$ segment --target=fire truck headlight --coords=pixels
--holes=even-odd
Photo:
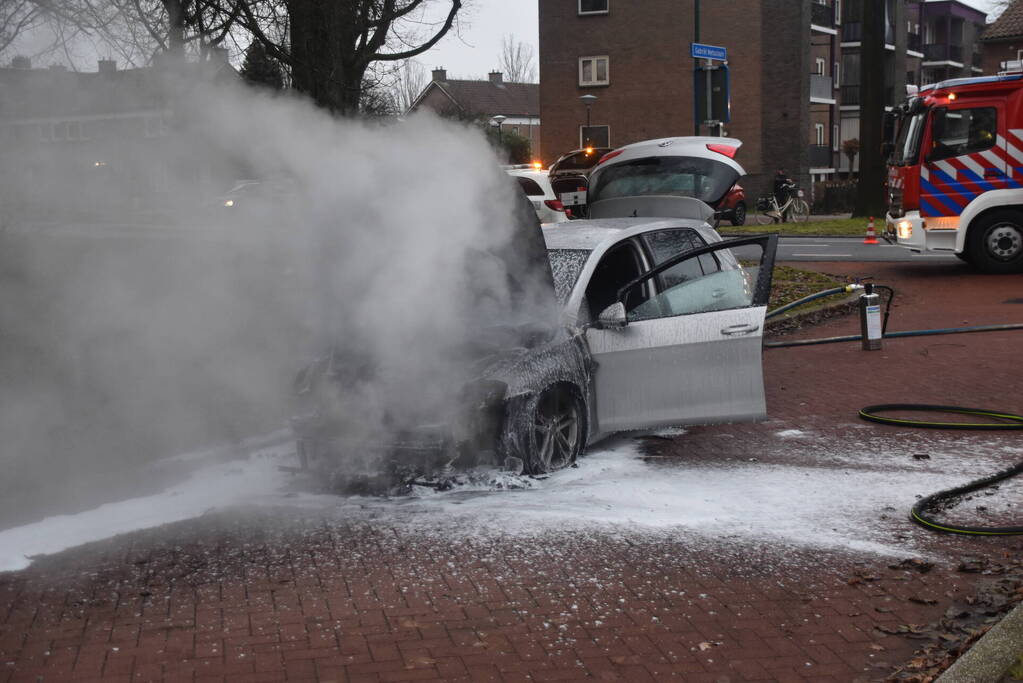
[[[897,223],[897,234],[899,239],[909,239],[912,235],[912,223],[907,220],[902,220]]]

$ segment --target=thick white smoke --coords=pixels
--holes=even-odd
[[[173,114],[152,149],[110,139],[107,159],[125,159],[160,176],[165,203],[124,202],[125,184],[79,181],[65,167],[74,158],[40,145],[23,145],[0,156],[7,205],[0,260],[0,465],[6,473],[0,521],[46,513],[50,502],[66,507],[93,502],[85,494],[97,478],[118,495],[130,495],[133,467],[173,452],[280,428],[289,416],[289,381],[302,364],[334,343],[368,352],[410,408],[435,402],[458,339],[496,320],[479,318],[478,292],[487,291],[492,317],[507,309],[506,274],[501,263],[479,254],[511,240],[516,195],[481,134],[425,115],[387,125],[338,120],[297,99],[260,93],[240,85],[197,82],[189,76],[172,75],[157,85]],[[232,169],[235,176],[282,180],[294,188],[251,215],[225,221],[230,212],[213,200],[228,187],[196,180],[197,169]],[[377,417],[366,407],[363,423]]]

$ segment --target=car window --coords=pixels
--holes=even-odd
[[[560,304],[565,305],[591,252],[585,249],[553,249],[548,252],[554,280],[556,298]]]
[[[643,239],[647,246],[654,264],[658,265],[671,259],[683,252],[699,248],[707,244],[696,230],[686,228],[658,231],[644,235]],[[700,255],[697,259],[685,260],[662,272],[658,277],[657,283],[661,291],[684,281],[696,278],[720,270],[720,266],[712,253]]]
[[[664,195],[692,197],[709,204],[718,201],[738,179],[739,173],[727,164],[700,157],[679,157],[665,156],[643,158],[614,164],[593,173],[590,191],[590,202],[621,197],[631,197],[649,195]]]
[[[596,319],[606,307],[618,301],[619,291],[642,274],[644,269],[638,247],[629,241],[614,247],[604,254],[592,275],[586,290],[586,298],[592,320]],[[624,296],[626,308],[638,305],[646,299],[648,286],[644,285],[632,289]]]
[[[626,303],[627,320],[632,321],[645,320],[748,307],[754,305],[754,296],[759,274],[761,245],[745,246],[746,252],[758,251],[758,254],[744,253],[741,261],[736,260],[729,250],[722,247],[720,257],[714,260],[714,269],[704,273],[704,266],[700,265],[701,274],[663,289],[648,299],[632,306]],[[699,263],[703,256],[710,256],[713,252],[683,260],[678,266],[690,262]],[[688,266],[691,273],[697,270],[692,266]]]
[[[531,196],[544,196],[545,192],[537,182],[529,178],[518,176],[516,178],[526,195]]]
[[[986,107],[952,110],[943,107],[935,110],[933,122],[932,149],[928,160],[933,161],[982,151],[994,147],[997,130],[996,108]]]

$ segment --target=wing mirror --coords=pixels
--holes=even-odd
[[[616,302],[605,308],[598,316],[598,324],[600,328],[605,329],[615,329],[613,330],[624,329],[627,325],[626,311],[623,302]]]

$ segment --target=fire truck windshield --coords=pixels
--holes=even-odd
[[[902,120],[894,146],[891,163],[895,165],[911,165],[917,162],[923,129],[927,114],[926,110],[907,116]]]

